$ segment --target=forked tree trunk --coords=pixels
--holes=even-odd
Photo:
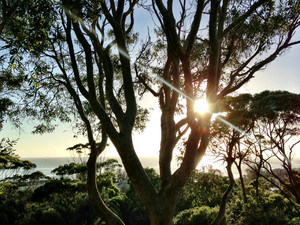
[[[124,225],[124,224],[121,219],[106,206],[102,199],[97,187],[96,176],[96,165],[97,157],[96,155],[92,150],[87,163],[88,167],[87,186],[87,188],[89,197],[92,207],[97,215],[99,215],[107,224],[112,225]]]
[[[232,171],[232,165],[233,161],[227,161],[228,164],[227,167],[226,167],[230,182],[230,183],[224,194],[223,194],[219,210],[218,214],[214,221],[213,220],[212,225],[219,225],[224,217],[225,215],[226,205],[230,195],[231,195],[235,183],[234,178]]]
[[[162,212],[159,214],[151,215],[150,217],[151,225],[172,225],[172,222],[173,214],[171,215],[167,215],[167,213]]]
[[[156,206],[155,210],[154,211],[150,213],[150,217],[151,225],[172,225],[173,217],[174,213],[175,203],[172,202],[171,204],[169,201],[168,205],[165,204],[163,200],[162,200],[160,204]]]

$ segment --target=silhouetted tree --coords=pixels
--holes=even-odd
[[[276,182],[271,179],[267,176],[262,176],[277,186],[285,187],[283,188],[294,197],[297,202],[300,203],[299,186],[299,176],[292,164],[294,149],[300,142],[299,138],[300,134],[299,123],[300,125],[300,95],[291,93],[284,91],[277,91],[273,92],[269,91],[264,91],[264,92],[254,95],[252,106],[255,116],[254,132],[256,136],[261,137],[261,138],[256,144],[260,150],[254,152],[260,160],[253,165],[259,165],[259,169],[265,169],[271,177],[275,178]],[[282,170],[275,170],[271,160],[276,160],[281,164]]]
[[[124,224],[119,217],[105,205],[97,189],[96,178],[96,160],[104,150],[108,137],[117,150],[132,185],[141,199],[149,215],[152,225],[172,223],[176,197],[205,153],[208,143],[212,111],[202,116],[195,114],[192,101],[205,92],[208,102],[216,108],[225,96],[237,90],[251,79],[255,73],[271,62],[286,49],[300,42],[292,38],[299,25],[299,1],[286,1],[278,2],[263,0],[241,2],[231,1],[180,1],[175,10],[175,2],[171,0],[164,3],[160,0],[154,0],[148,5],[136,0],[98,1],[62,0],[48,8],[36,7],[41,11],[47,10],[44,17],[34,21],[28,29],[20,29],[16,34],[7,34],[8,48],[29,52],[33,57],[31,61],[34,75],[31,80],[31,97],[25,100],[35,99],[39,104],[41,114],[36,114],[37,118],[47,122],[37,127],[36,131],[40,133],[55,128],[50,126],[54,118],[67,121],[70,117],[66,112],[72,112],[82,120],[90,147],[87,184],[89,196],[95,212],[109,224]],[[160,169],[160,190],[156,191],[141,164],[134,147],[132,137],[135,128],[143,128],[147,111],[140,108],[136,98],[142,86],[159,99],[161,113],[161,140],[159,161]],[[161,41],[161,48],[154,48],[155,52],[144,44],[139,54],[129,50],[137,41],[134,24],[135,20],[134,13],[140,4],[154,13],[159,25],[157,32]],[[183,159],[179,168],[172,175],[171,164],[173,152],[185,132],[188,136],[185,145]],[[147,66],[151,53],[158,58],[154,70],[163,82],[162,86],[148,76],[152,71],[151,66]],[[178,121],[174,118],[177,112],[181,112],[182,120]],[[28,38],[22,36],[24,30],[31,34]],[[43,39],[31,40],[36,35]],[[60,103],[53,104],[53,99]],[[202,28],[207,29],[201,33]]]
[[[15,145],[17,141],[12,141],[8,139],[3,138],[0,143],[0,168],[2,179],[9,178],[13,177],[15,175],[22,170],[23,170],[23,172],[29,171],[37,166],[33,163],[27,160],[21,160],[19,156],[15,153],[14,145]]]

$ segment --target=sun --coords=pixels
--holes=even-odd
[[[209,111],[209,106],[207,102],[205,102],[207,101],[203,99],[199,99],[195,101],[194,106],[194,111],[199,113],[202,114],[203,114]]]

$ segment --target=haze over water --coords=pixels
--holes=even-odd
[[[42,171],[45,175],[53,177],[55,175],[54,174],[50,172],[55,168],[61,165],[73,162],[79,162],[81,158],[69,157],[36,157],[32,158],[22,158],[22,159],[31,161],[32,162],[36,164],[37,166],[34,170],[38,170]],[[144,168],[145,167],[154,168],[156,172],[159,172],[159,162],[157,157],[140,157],[141,162]],[[222,173],[226,176],[225,167],[226,166],[219,162],[212,162],[205,160],[203,160],[198,166],[199,169],[206,166],[212,166],[212,168],[216,169],[220,169]],[[296,158],[292,160],[292,164],[294,168],[300,168],[300,158]],[[172,172],[174,172],[178,167],[178,162],[173,160],[171,164]],[[274,168],[281,168],[280,162],[273,160],[271,162]],[[108,157],[100,160],[103,160],[111,158],[117,159],[121,164],[121,161],[119,157]],[[235,171],[235,166],[233,166],[233,171],[236,178],[237,178],[238,174],[236,170]]]

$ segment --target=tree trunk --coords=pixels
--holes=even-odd
[[[257,171],[256,172],[255,189],[256,197],[258,200],[259,196],[259,181],[260,173],[260,169]]]
[[[165,215],[163,211],[162,213],[153,215],[150,216],[151,225],[172,225],[173,213],[170,217],[170,215]]]
[[[241,166],[237,166],[237,167],[239,174],[241,185],[243,194],[244,202],[247,203],[247,201],[248,201],[245,187],[242,171]]]
[[[121,219],[106,206],[102,199],[97,187],[96,176],[96,163],[97,157],[93,150],[92,150],[87,163],[88,167],[87,186],[87,188],[89,197],[92,207],[96,213],[96,215],[100,215],[101,219],[103,219],[107,224],[112,225],[124,225],[124,224]]]
[[[222,197],[221,203],[218,214],[214,221],[213,220],[212,225],[219,225],[223,218],[224,218],[226,207],[227,202],[230,195],[231,194],[235,183],[234,178],[232,171],[232,165],[233,161],[227,161],[228,164],[226,168],[227,168],[227,170],[230,182],[229,186],[226,190]]]
[[[165,204],[165,202],[163,199],[160,204],[156,207],[155,211],[154,211],[150,213],[150,217],[151,225],[171,225],[173,224],[172,221],[174,213],[175,203],[171,203]]]

